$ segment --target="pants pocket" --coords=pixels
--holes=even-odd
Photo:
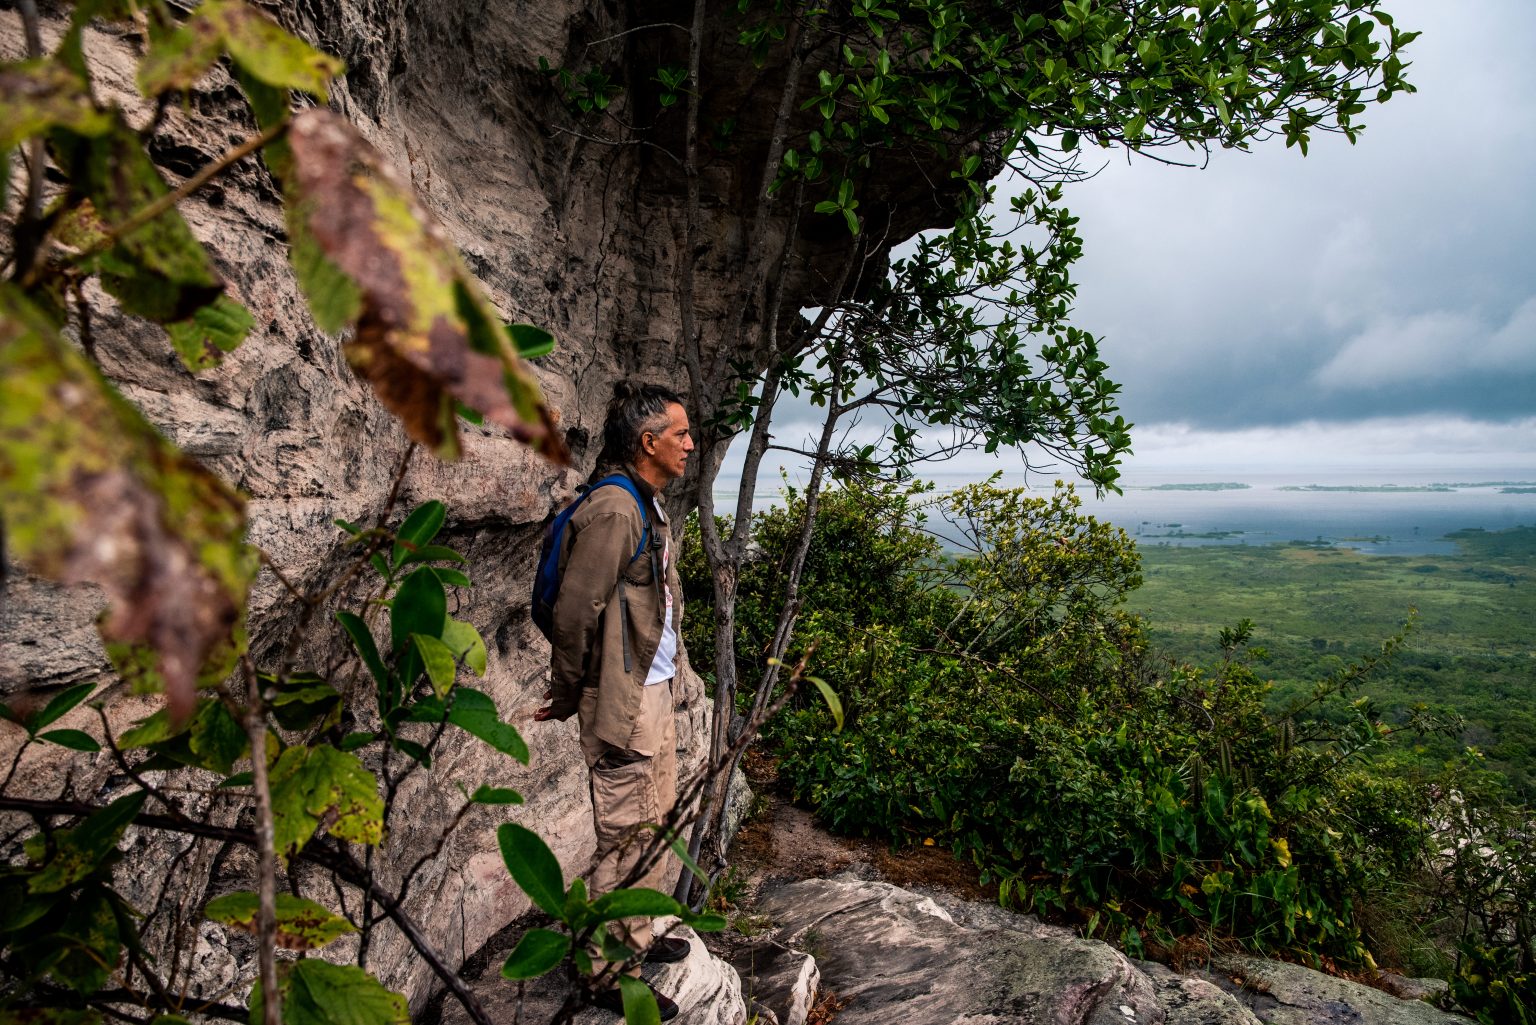
[[[642,823],[659,823],[661,816],[658,796],[653,776],[653,758],[614,748],[597,761],[591,773],[595,831],[600,847],[609,847],[629,838]],[[631,760],[616,761],[615,757],[633,756]]]

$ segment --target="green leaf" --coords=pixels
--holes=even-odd
[[[363,310],[364,296],[357,283],[326,255],[326,251],[310,230],[304,203],[293,180],[291,150],[284,139],[266,148],[268,163],[284,182],[285,205],[284,210],[290,245],[289,258],[317,326],[327,333],[338,334],[358,320]]]
[[[112,118],[94,107],[84,81],[59,62],[51,60],[36,60],[0,66],[0,150],[9,151],[26,139],[45,133],[54,127],[66,128],[78,135],[93,136],[105,133],[112,127]]]
[[[39,734],[38,740],[78,751],[93,753],[100,750],[100,744],[89,735],[80,730],[68,729],[61,729]]]
[[[309,673],[294,673],[280,684],[266,673],[260,677],[270,692],[269,706],[275,719],[283,728],[291,730],[324,729],[339,722],[343,701],[339,692],[319,676]]]
[[[205,75],[218,60],[224,48],[221,32],[215,20],[207,16],[208,7],[217,7],[217,3],[205,3],[188,21],[168,33],[152,33],[148,52],[140,63],[137,76],[138,86],[144,96],[153,97],[170,90],[186,91]]]
[[[611,891],[604,894],[596,900],[594,908],[599,921],[609,921],[630,917],[644,916],[651,917],[680,914],[681,906],[670,896],[649,888],[631,888]]]
[[[471,625],[462,621],[448,619],[442,634],[442,640],[452,651],[455,658],[462,659],[467,667],[478,676],[484,676],[487,669],[487,649],[479,632]]]
[[[436,561],[447,561],[463,564],[468,560],[461,554],[449,547],[437,545],[426,545],[404,556],[403,564]]]
[[[55,893],[83,879],[97,871],[113,853],[127,827],[142,809],[146,796],[143,791],[136,791],[116,800],[106,807],[91,814],[78,827],[53,834],[53,857],[28,882],[28,891],[33,894]]]
[[[564,906],[565,890],[561,868],[554,854],[536,833],[516,823],[504,823],[498,829],[497,834],[499,847],[505,864],[513,879],[538,907],[553,918],[561,919]]]
[[[660,1025],[660,1015],[653,991],[643,980],[629,976],[620,976],[619,981],[626,1025]]]
[[[617,963],[626,961],[635,954],[634,950],[619,940],[616,936],[604,929],[600,935],[600,949],[602,957],[605,961]]]
[[[34,734],[56,721],[83,702],[95,688],[95,683],[89,682],[72,686],[54,695],[41,710],[28,717],[23,725],[27,728],[29,733]]]
[[[396,593],[391,609],[391,650],[398,655],[404,652],[412,633],[440,638],[446,622],[446,596],[441,582],[430,568],[420,566],[404,580]]]
[[[235,762],[248,751],[248,736],[221,701],[207,697],[196,704],[193,717],[178,725],[165,709],[152,715],[119,737],[118,746],[124,750],[147,748],[179,765],[194,766],[227,775]]]
[[[185,731],[190,725],[190,721],[173,726],[169,713],[163,709],[141,720],[133,727],[121,734],[118,740],[118,747],[125,751],[147,746],[164,741]]]
[[[294,118],[286,144],[292,167],[287,174],[295,265],[313,304],[316,299],[313,264],[317,255],[352,283],[358,301],[350,312],[361,315],[344,351],[353,369],[373,386],[381,402],[399,417],[410,435],[445,458],[456,458],[460,449],[455,403],[462,402],[559,462],[566,459],[565,447],[534,377],[518,356],[506,327],[407,182],[349,122],[324,108],[314,108]]]
[[[111,976],[121,956],[122,944],[119,916],[113,906],[114,896],[104,885],[89,885],[72,901],[66,904],[62,921],[58,922],[51,935],[42,937],[42,942],[54,947],[48,972],[79,993],[90,993],[102,987]]]
[[[189,715],[199,681],[223,679],[242,645],[246,595],[257,564],[245,543],[244,500],[232,489],[168,443],[57,331],[44,315],[12,285],[0,283],[0,516],[5,522],[9,554],[41,576],[67,583],[100,583],[112,605],[98,626],[110,654],[142,649],[152,684],[163,687],[176,716]]]
[[[339,965],[317,958],[306,958],[288,963],[279,983],[283,1025],[411,1025],[405,997],[386,989],[373,975],[353,965]],[[264,1012],[261,986],[252,990],[249,1004],[251,1022],[261,1022]]]
[[[419,634],[412,634],[411,639],[421,657],[425,670],[434,692],[440,698],[444,698],[453,687],[457,673],[457,666],[453,651],[437,637]]]
[[[286,863],[289,854],[305,845],[323,820],[330,821],[329,833],[341,839],[366,844],[378,844],[383,836],[383,803],[377,791],[377,780],[354,755],[326,746],[311,748],[296,746],[284,751],[273,766],[270,774],[276,845],[280,859]]]
[[[683,923],[699,932],[716,932],[724,930],[728,924],[727,919],[722,915],[711,913],[696,914],[685,908],[679,917]]]
[[[533,928],[524,933],[502,967],[501,974],[506,979],[531,979],[545,974],[563,961],[571,947],[571,939],[561,934],[544,928]]]
[[[455,569],[440,567],[431,567],[444,586],[473,587],[471,579],[464,573]],[[445,640],[448,631],[445,627]]]
[[[569,930],[575,933],[585,929],[594,922],[586,884],[580,877],[575,877],[566,893],[563,909],[563,920]]]
[[[189,370],[195,372],[212,368],[221,362],[223,355],[236,349],[245,339],[254,323],[253,317],[244,306],[222,294],[213,302],[199,308],[189,319],[167,323],[165,327],[174,347]]]
[[[395,735],[391,740],[392,746],[414,760],[420,763],[425,767],[431,767],[431,758],[430,753],[424,745]]]
[[[306,92],[323,102],[327,99],[329,82],[346,70],[343,62],[310,46],[302,40],[285,31],[266,15],[240,0],[210,0],[203,9],[212,8],[226,47],[234,61],[249,75],[271,87]]]
[[[522,804],[524,799],[516,790],[505,788],[498,788],[483,784],[470,795],[470,800],[476,803],[491,805],[509,805]]]
[[[224,287],[208,255],[174,206],[144,225],[120,237],[103,259],[102,287],[117,298],[127,312],[161,323],[189,319],[200,307],[217,300]],[[55,155],[74,184],[89,197],[99,218],[107,225],[121,224],[170,191],[144,150],[138,135],[119,119],[112,131],[91,139],[63,139],[55,144]]]
[[[376,734],[372,732],[350,732],[343,738],[339,746],[342,751],[351,751],[356,750],[376,740]]]
[[[254,785],[254,773],[250,771],[244,771],[229,776],[218,784],[217,789],[225,789],[249,787]]]
[[[816,677],[807,676],[806,679],[816,687],[825,701],[835,721],[835,732],[841,732],[844,724],[844,713],[841,701],[837,695],[825,681]]]
[[[249,736],[222,701],[212,699],[202,702],[187,733],[193,760],[188,763],[222,774],[229,774],[235,762],[249,751]]]
[[[276,927],[276,944],[286,949],[305,951],[320,948],[347,934],[358,931],[345,919],[336,915],[319,903],[287,893],[278,893],[275,898]],[[208,919],[252,934],[257,933],[260,902],[257,893],[243,891],[225,895],[210,901],[204,912]]]
[[[347,611],[338,611],[336,616],[374,680],[379,686],[383,686],[388,678],[388,672],[377,649],[373,636],[366,624],[358,615]]]
[[[494,702],[486,695],[469,687],[459,687],[455,693],[454,702],[448,714],[449,721],[487,743],[500,752],[512,756],[524,764],[528,764],[529,754],[526,744],[515,727],[500,721]]]
[[[555,349],[555,339],[551,333],[541,328],[529,324],[514,323],[507,326],[519,355],[522,359],[534,359],[548,354]]]
[[[706,886],[710,885],[711,881],[688,851],[688,847],[680,834],[671,838],[668,845],[681,862],[694,876],[698,880]],[[654,826],[659,831],[662,827]]]
[[[446,518],[446,505],[436,500],[423,503],[415,508],[396,531],[396,542],[393,549],[392,562],[397,567],[403,564],[408,554],[427,545],[439,532]]]

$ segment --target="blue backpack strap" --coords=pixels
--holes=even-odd
[[[644,502],[635,484],[627,475],[614,474],[595,482],[581,493],[574,501],[558,514],[547,530],[532,590],[531,615],[535,624],[547,637],[551,636],[553,609],[559,586],[559,563],[565,529],[581,504],[601,486],[614,485],[623,487],[635,500],[642,515],[643,528],[640,542],[630,560],[631,564],[644,552],[649,533],[649,519]]]

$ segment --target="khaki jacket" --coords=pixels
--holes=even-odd
[[[662,567],[664,546],[672,544],[669,525],[654,501],[654,490],[637,475],[630,474],[643,498],[647,499],[650,533],[645,551],[631,561],[642,536],[644,524],[639,506],[623,487],[604,486],[582,503],[568,524],[561,552],[561,587],[554,607],[551,649],[551,718],[564,720],[577,711],[583,688],[598,689],[595,735],[620,748],[628,747],[644,694],[644,682],[660,642],[666,613],[662,581],[652,575]],[[665,580],[673,599],[673,624],[680,636],[682,617],[681,589],[677,573],[678,550],[673,546]]]

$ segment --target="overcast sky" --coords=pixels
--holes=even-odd
[[[1113,378],[1123,384],[1124,414],[1139,426],[1127,475],[1209,464],[1213,472],[1250,461],[1266,466],[1475,465],[1536,473],[1536,63],[1529,57],[1536,26],[1534,0],[1390,0],[1399,26],[1424,31],[1408,52],[1417,92],[1368,109],[1360,143],[1322,137],[1305,159],[1279,142],[1245,154],[1218,152],[1205,170],[1185,170],[1122,157],[1070,193],[1066,202],[1080,217],[1086,254],[1075,270],[1080,289],[1075,321],[1098,335]]]
[[[1228,479],[1241,471],[1373,473],[1402,479],[1462,470],[1481,479],[1536,479],[1536,62],[1528,55],[1536,37],[1536,0],[1389,0],[1400,28],[1423,31],[1407,53],[1418,92],[1367,108],[1360,142],[1320,135],[1305,158],[1278,139],[1247,154],[1218,151],[1205,169],[1170,168],[1150,160],[1098,155],[1102,173],[1069,189],[1064,202],[1080,218],[1085,254],[1073,272],[1080,288],[1074,323],[1099,335],[1111,378],[1122,384],[1122,413],[1136,425],[1123,479]],[[974,453],[919,475],[1018,468],[1018,457],[997,460]],[[791,401],[781,411],[780,438],[803,437],[811,407]]]

